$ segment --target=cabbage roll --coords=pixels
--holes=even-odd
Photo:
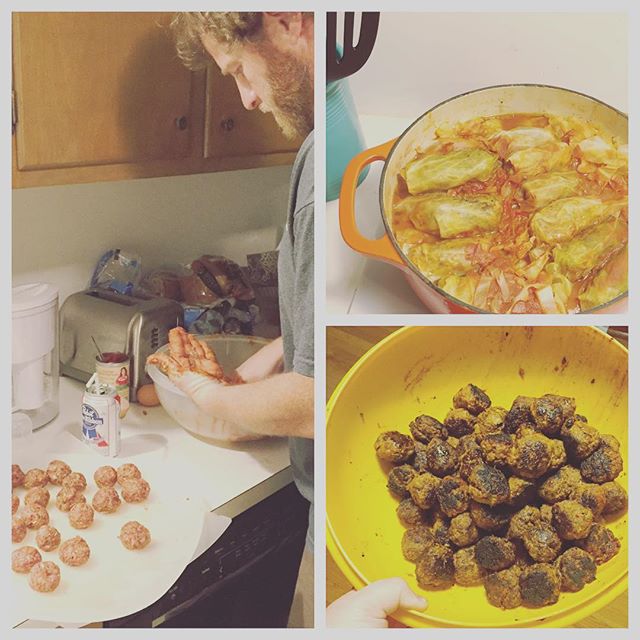
[[[617,167],[624,166],[627,160],[624,153],[619,154],[617,149],[611,144],[598,136],[594,136],[581,141],[578,145],[584,159],[595,164],[603,164],[612,167]]]
[[[601,222],[612,214],[620,212],[620,204],[604,203],[597,197],[570,197],[554,201],[534,214],[531,220],[531,228],[536,237],[541,241],[550,244],[557,244],[569,240],[585,229]]]
[[[556,200],[574,195],[580,184],[580,178],[577,172],[572,171],[548,173],[525,180],[522,185],[526,195],[534,201],[537,207],[544,207],[548,204]]]
[[[443,194],[429,194],[424,196],[415,196],[407,198],[394,207],[394,211],[406,213],[415,227],[421,231],[436,234],[445,239],[452,238],[469,232],[494,230],[498,227],[501,216],[501,202],[498,197],[485,195],[476,197],[460,198]]]
[[[493,141],[497,148],[501,150],[501,155],[507,156],[517,151],[529,148],[537,147],[552,141],[555,139],[551,131],[545,128],[531,127],[521,127],[502,131],[493,137]]]
[[[486,251],[488,244],[484,238],[462,238],[460,239],[446,240],[431,244],[423,244],[412,248],[409,253],[409,257],[428,278],[436,281],[440,278],[455,275],[459,276],[464,275],[478,266],[476,257],[479,252]]]
[[[477,278],[472,275],[462,276],[449,276],[440,280],[438,286],[453,297],[472,305],[477,284]]]
[[[517,171],[527,176],[533,176],[552,171],[568,163],[571,157],[571,151],[570,146],[564,143],[558,142],[556,143],[550,143],[542,147],[536,147],[524,149],[517,151],[509,156],[508,160]]]
[[[598,225],[567,243],[554,249],[554,259],[561,271],[574,281],[587,276],[591,271],[605,262],[610,255],[624,246],[627,241],[628,230],[625,222],[619,219],[614,221],[607,221]]]
[[[613,257],[595,277],[585,291],[578,296],[581,306],[581,311],[587,311],[612,300],[624,293],[628,291],[628,256],[627,245],[625,248]]]
[[[446,154],[434,154],[412,161],[404,168],[404,175],[409,193],[415,195],[431,191],[444,190],[461,185],[470,180],[475,179],[482,181],[489,179],[499,164],[498,157],[486,150],[475,148],[457,150]]]

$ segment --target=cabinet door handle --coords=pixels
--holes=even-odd
[[[233,130],[235,126],[235,123],[233,118],[229,118],[222,120],[220,125],[223,130],[227,132],[229,132]]]
[[[188,120],[186,116],[182,116],[175,119],[175,127],[182,131],[188,128]]]

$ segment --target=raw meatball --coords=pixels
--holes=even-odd
[[[58,566],[54,563],[50,561],[46,561],[38,563],[32,567],[29,573],[28,581],[31,588],[36,591],[46,593],[54,591],[58,587],[60,580],[60,571]]]
[[[27,527],[23,519],[19,516],[12,516],[12,542],[17,543],[22,542],[26,536],[27,532]]]
[[[427,445],[432,438],[438,438],[446,441],[448,433],[443,424],[433,417],[425,415],[421,415],[409,424],[410,431],[414,439]]]
[[[96,484],[99,488],[106,488],[115,486],[118,479],[117,470],[111,466],[106,465],[98,468],[95,472],[93,477]]]
[[[512,469],[513,473],[523,478],[531,480],[538,478],[548,471],[551,463],[552,449],[552,441],[545,436],[530,429],[521,427],[517,432],[509,463]]]
[[[628,500],[626,491],[621,485],[616,482],[608,482],[601,485],[595,485],[600,487],[604,490],[606,502],[602,513],[607,514],[614,513],[626,509]]]
[[[552,510],[552,523],[559,536],[565,540],[576,540],[584,538],[588,535],[593,519],[593,515],[591,511],[574,500],[564,500],[553,505]]]
[[[486,464],[482,463],[475,466],[471,472],[468,479],[469,487],[469,493],[472,499],[478,502],[492,506],[497,504],[506,502],[509,498],[509,484],[504,474],[500,471]]]
[[[60,460],[52,460],[47,467],[47,475],[49,483],[56,485],[61,485],[64,478],[68,476],[72,471],[69,465]]]
[[[585,551],[577,547],[572,547],[559,556],[556,562],[556,567],[560,575],[561,581],[561,589],[564,591],[575,592],[579,591],[587,584],[595,580],[597,566],[592,557]]]
[[[547,394],[539,398],[537,398],[532,401],[530,408],[537,430],[547,436],[555,436],[559,433],[564,423],[575,414],[575,399],[551,394]]]
[[[475,558],[475,551],[473,547],[470,547],[461,549],[453,554],[454,572],[454,578],[456,583],[463,586],[471,586],[479,584],[486,574],[486,570],[479,566]]]
[[[18,509],[20,504],[20,500],[18,496],[14,494],[12,494],[12,515],[14,515]]]
[[[454,408],[449,411],[445,418],[444,423],[450,436],[460,438],[473,432],[476,419],[469,411],[461,408]]]
[[[563,440],[567,452],[572,459],[576,461],[582,460],[596,451],[601,443],[601,436],[597,429],[580,420],[568,421],[562,428],[560,435]]]
[[[616,555],[620,549],[620,542],[610,529],[598,523],[593,523],[587,536],[582,540],[578,541],[579,546],[589,553],[598,565],[605,563]]]
[[[389,431],[381,434],[377,437],[374,446],[378,457],[382,460],[397,463],[402,463],[407,461],[414,454],[415,448],[414,441],[408,436],[396,431]],[[135,465],[122,465],[118,470],[118,482],[122,485],[125,481],[136,478],[140,478],[141,476]],[[134,475],[130,467],[135,468],[139,475]],[[124,466],[128,468],[123,471]]]
[[[41,469],[35,468],[27,471],[25,475],[23,484],[26,489],[30,489],[36,487],[43,487],[47,485],[48,481],[47,473]]]
[[[508,539],[522,539],[531,528],[538,525],[541,521],[540,509],[529,505],[524,507],[512,516],[507,534]]]
[[[106,488],[102,488],[97,491],[92,500],[92,504],[95,511],[102,513],[113,513],[118,509],[121,503],[120,497],[115,489],[111,487]]]
[[[532,426],[535,424],[533,416],[530,409],[531,404],[534,400],[534,398],[522,396],[517,396],[514,400],[510,409],[505,417],[504,426],[504,430],[509,433],[515,433],[521,426],[526,425]]]
[[[55,550],[59,546],[61,539],[59,531],[55,528],[48,525],[44,525],[37,530],[36,537],[36,545],[42,550],[47,552]]]
[[[62,543],[59,549],[59,556],[62,562],[70,566],[79,566],[84,564],[89,560],[90,554],[90,549],[87,543],[82,537],[76,536]]]
[[[63,489],[72,489],[77,492],[81,492],[85,490],[87,486],[87,482],[85,477],[82,473],[78,472],[72,472],[63,479],[62,484]]]
[[[440,484],[441,480],[430,473],[421,473],[409,482],[407,488],[415,504],[422,509],[430,509],[437,500],[437,489]]]
[[[542,482],[538,489],[538,495],[547,503],[552,504],[569,498],[575,489],[581,482],[581,475],[578,469],[568,465],[559,468],[559,470]]]
[[[480,566],[489,571],[498,571],[509,567],[515,563],[515,550],[514,545],[508,540],[492,535],[485,537],[478,541],[475,547],[475,554],[476,560]]]
[[[552,526],[546,522],[540,521],[525,530],[522,540],[529,556],[535,561],[540,562],[550,562],[554,560],[560,552],[562,545],[562,541]]]
[[[519,566],[515,565],[507,569],[489,575],[485,577],[484,582],[485,591],[488,601],[493,605],[502,609],[511,609],[520,606],[522,603],[519,581],[522,569]]]
[[[487,505],[471,501],[469,511],[472,519],[478,528],[482,529],[489,532],[495,532],[505,527],[508,523],[511,517],[512,511],[502,505],[491,507]]]
[[[20,514],[28,529],[36,529],[49,523],[49,516],[47,510],[39,504],[27,505]]]
[[[514,435],[499,432],[485,435],[479,437],[478,442],[483,455],[484,460],[489,464],[494,465],[506,466],[509,461],[514,443]]]
[[[424,524],[412,527],[406,530],[402,538],[401,547],[404,558],[412,562],[416,562],[421,554],[430,546],[435,544],[435,537],[429,526]]]
[[[517,477],[518,476],[510,476],[508,480],[510,497],[507,503],[510,507],[517,508],[521,508],[535,500],[537,492],[537,488],[534,483]]]
[[[138,522],[134,521],[129,521],[121,529],[119,538],[124,547],[130,550],[139,550],[145,547],[150,543],[151,539],[150,533],[148,529]]]
[[[393,468],[388,475],[387,488],[394,494],[402,498],[408,497],[409,493],[407,489],[407,484],[419,474],[411,465],[405,464]]]
[[[460,478],[453,476],[445,476],[442,481],[436,492],[440,507],[444,514],[452,518],[457,515],[467,511],[469,503],[467,484]]]
[[[507,413],[506,409],[498,407],[489,407],[488,409],[478,414],[474,429],[474,433],[477,435],[485,435],[485,434],[502,432],[504,427],[504,423]]]
[[[49,502],[50,498],[49,492],[46,488],[40,487],[34,487],[26,492],[24,499],[24,504],[28,506],[33,505],[38,505],[46,508]]]
[[[465,409],[475,416],[488,409],[491,405],[491,401],[488,395],[480,388],[472,384],[467,384],[454,395],[453,400],[453,404],[455,408]]]
[[[36,548],[31,546],[25,546],[19,548],[12,552],[12,571],[19,573],[28,573],[34,565],[41,561],[42,557]]]
[[[150,490],[150,486],[143,478],[126,480],[122,483],[122,489],[121,491],[122,497],[126,502],[133,503],[143,502],[148,497]]]
[[[560,577],[558,572],[552,565],[543,563],[537,563],[523,569],[520,575],[519,581],[522,600],[523,605],[531,607],[539,607],[554,604],[558,601],[560,590]]]
[[[602,485],[580,482],[573,491],[570,497],[589,509],[595,518],[601,516],[607,504],[607,494],[604,488],[607,483]]]
[[[442,589],[451,587],[454,583],[454,576],[455,572],[452,552],[447,546],[436,543],[429,547],[425,551],[420,557],[416,565],[416,576],[419,586],[425,589]]]
[[[582,476],[585,481],[600,484],[612,481],[619,475],[623,468],[623,462],[619,452],[614,449],[607,446],[602,446],[593,453],[582,461],[580,465],[580,469]]]
[[[465,512],[458,515],[452,518],[449,526],[448,535],[449,540],[458,547],[466,547],[475,543],[479,537],[479,532],[469,513]]]
[[[423,447],[416,449],[416,455],[414,465],[418,471],[423,472],[427,471],[437,476],[442,477],[454,473],[456,469],[458,461],[456,450],[449,444],[445,441],[435,438]]]
[[[94,509],[89,505],[85,503],[79,503],[74,505],[69,512],[69,522],[72,527],[76,529],[86,529],[92,525],[94,518]]]
[[[396,510],[398,517],[403,525],[408,526],[417,525],[425,521],[426,512],[415,504],[411,498],[407,498],[400,502]]]
[[[63,487],[58,493],[56,497],[56,506],[60,511],[67,512],[76,504],[86,502],[85,496],[81,493],[76,491],[70,487],[67,488]]]
[[[143,478],[139,468],[135,464],[129,463],[125,463],[118,467],[117,472],[117,480],[120,485],[126,480]],[[386,432],[389,433],[399,433],[397,432]],[[403,436],[404,438],[408,438],[408,436]]]
[[[25,475],[20,466],[16,464],[12,464],[12,488],[20,487],[24,485]]]

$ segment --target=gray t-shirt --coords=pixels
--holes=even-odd
[[[308,377],[314,377],[314,139],[312,131],[303,143],[296,157],[292,170],[286,229],[279,247],[278,273],[279,287],[279,302],[283,343],[285,372],[293,371]],[[303,496],[311,502],[308,537],[309,544],[313,545],[313,502],[314,452],[312,439],[291,437],[289,441],[291,463],[296,485]]]

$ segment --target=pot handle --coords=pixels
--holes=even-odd
[[[344,241],[357,252],[401,266],[405,265],[387,234],[378,239],[372,240],[364,237],[357,228],[355,209],[355,198],[358,179],[363,169],[368,165],[378,160],[385,161],[395,142],[395,139],[378,146],[362,151],[351,160],[347,166],[344,173],[340,192],[339,207],[339,216],[340,228]]]

